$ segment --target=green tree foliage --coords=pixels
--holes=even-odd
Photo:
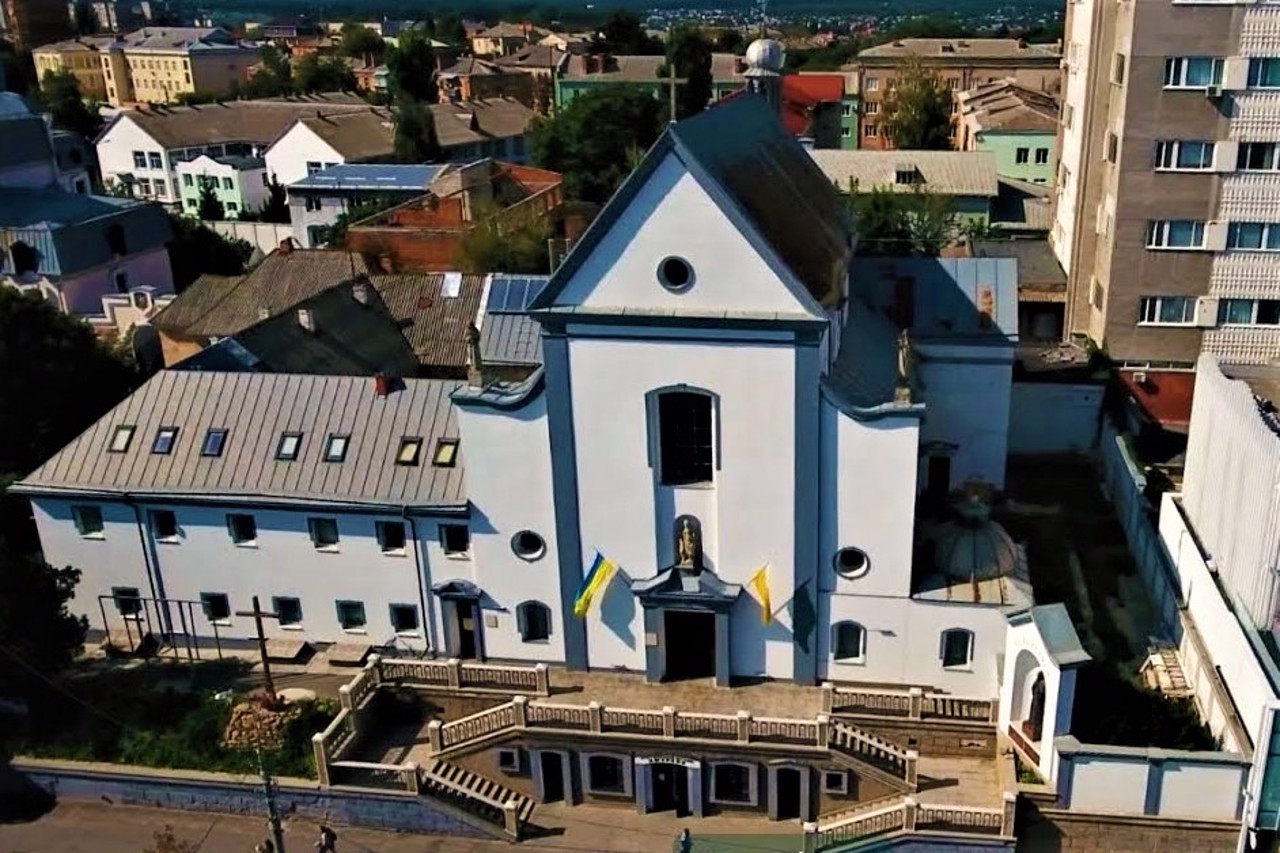
[[[46,71],[42,80],[41,89],[36,100],[38,107],[51,115],[54,126],[66,130],[75,132],[92,141],[102,126],[102,120],[96,109],[91,109],[82,98],[78,82],[71,72]]]
[[[495,272],[541,274],[549,272],[550,258],[549,253],[550,225],[545,216],[523,211],[503,210],[495,203],[490,201],[478,206],[475,226],[466,233],[460,242],[455,261],[457,268],[465,272],[480,274]]]
[[[31,51],[26,47],[18,47],[6,40],[0,39],[0,62],[3,66],[3,77],[7,90],[23,95],[29,95],[37,89],[38,79]]]
[[[715,34],[713,42],[715,51],[725,53],[743,54],[748,43],[740,30],[730,28],[718,30]]]
[[[648,35],[641,20],[631,12],[621,10],[612,14],[599,33],[591,42],[590,53],[607,53],[615,55],[663,55],[665,51],[661,41]]]
[[[223,275],[236,275],[245,272],[245,264],[252,253],[252,246],[244,240],[228,240],[197,220],[180,214],[169,214],[173,236],[168,247],[176,291],[180,292],[204,273]]]
[[[673,69],[675,78],[685,81],[677,86],[676,119],[684,119],[703,111],[710,102],[712,91],[712,46],[699,30],[693,27],[683,26],[676,29],[669,37],[666,48],[667,61],[659,72],[660,76],[671,77]]]
[[[854,219],[858,254],[866,256],[905,256],[912,255],[935,256],[956,237],[957,227],[953,200],[949,197],[931,192],[919,187],[908,193],[897,192],[888,188],[877,187],[866,193],[859,193],[856,184],[851,184],[849,192],[849,206]]]
[[[353,71],[344,59],[339,56],[322,57],[314,53],[301,58],[293,68],[293,85],[296,90],[303,93],[353,91],[357,88]]]
[[[375,31],[357,23],[346,23],[342,28],[340,41],[338,50],[341,55],[355,59],[368,60],[375,63],[379,61],[386,50],[386,45],[381,36]]]
[[[252,99],[277,97],[289,94],[293,91],[292,69],[288,56],[274,45],[267,45],[263,48],[261,68],[241,86],[240,91],[244,97]]]
[[[410,99],[426,103],[434,103],[439,99],[435,79],[435,59],[429,36],[424,31],[410,30],[400,35],[398,47],[390,51],[387,58],[391,94],[398,99]]]
[[[217,179],[206,176],[200,176],[199,202],[197,212],[199,219],[205,221],[221,221],[225,216],[225,211],[223,205],[216,195],[213,186]]]
[[[454,13],[444,13],[435,19],[432,27],[427,30],[427,34],[439,41],[454,45],[463,46],[468,44],[465,29],[460,16]]]
[[[286,189],[276,178],[273,173],[268,183],[269,196],[264,203],[258,217],[260,221],[272,223],[285,224],[291,221]]]
[[[897,75],[896,84],[886,95],[883,106],[881,122],[883,131],[891,140],[896,148],[904,150],[948,150],[952,148],[950,137],[953,96],[947,85],[935,71],[917,63],[907,64]]]
[[[650,95],[625,86],[607,86],[580,95],[553,117],[538,119],[530,131],[531,154],[536,165],[565,174],[565,190],[571,198],[602,203],[608,199],[632,170],[628,152],[636,148],[646,150],[655,142],[661,131],[662,104]]]
[[[21,554],[0,539],[0,697],[30,699],[44,689],[44,679],[55,676],[69,665],[81,650],[87,625],[83,618],[72,615],[67,608],[80,578],[80,570],[68,567],[55,569],[32,554]]]
[[[434,121],[428,108],[415,100],[403,99],[396,108],[396,123],[394,141],[395,160],[402,163],[432,163],[441,160],[442,152],[436,134]]]
[[[345,244],[348,226],[387,210],[400,204],[402,200],[389,197],[380,197],[367,200],[350,207],[336,218],[333,224],[327,227],[321,235],[321,243],[334,248],[342,248]]]
[[[8,484],[24,477],[91,424],[132,390],[138,378],[128,364],[116,357],[84,323],[70,317],[32,293],[23,293],[11,288],[0,288],[0,495]],[[21,552],[34,551],[37,546],[26,499],[1,496],[0,537]]]
[[[74,22],[75,30],[78,35],[94,35],[98,29],[96,18],[89,3],[81,0],[74,5]]]

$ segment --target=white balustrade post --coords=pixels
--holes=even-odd
[[[908,750],[906,753],[905,766],[906,783],[910,785],[912,790],[916,790],[918,783],[918,763],[919,753],[915,750]]]
[[[597,701],[591,701],[588,706],[589,730],[593,733],[602,733],[602,705]]]
[[[830,742],[830,716],[827,714],[819,714],[816,719],[817,727],[816,746],[819,748],[829,748]]]
[[[519,838],[518,806],[514,799],[508,801],[503,805],[504,823],[504,828],[507,835],[514,839]]]
[[[908,717],[912,720],[921,720],[923,712],[923,690],[919,687],[911,687],[909,690],[909,712]]]
[[[442,736],[442,722],[438,720],[432,720],[427,726],[429,745],[429,754],[435,754],[439,752],[443,749]]]
[[[666,738],[674,738],[676,729],[675,721],[676,715],[676,711],[674,707],[670,706],[664,706],[662,710],[663,716],[663,736]]]
[[[344,684],[338,687],[340,707],[350,712],[353,711],[350,684]]]
[[[543,663],[539,663],[534,666],[536,685],[536,691],[539,696],[549,696],[549,671],[547,665]]]
[[[515,727],[519,729],[523,729],[527,727],[527,712],[528,698],[523,695],[517,695],[512,699],[514,721]]]
[[[329,767],[325,749],[325,743],[324,734],[317,733],[312,736],[313,757],[316,768],[319,785],[323,788],[329,787],[330,783]]]
[[[750,743],[750,733],[752,716],[750,712],[745,710],[739,710],[737,713],[737,743]]]
[[[911,797],[906,797],[903,802],[904,814],[904,823],[903,827],[905,832],[912,832],[916,831],[917,821],[918,804],[915,798]]]
[[[448,687],[454,689],[459,689],[461,686],[461,661],[457,658],[450,658],[446,661],[447,669],[447,677]]]
[[[815,822],[807,821],[802,824],[803,836],[803,853],[816,853],[818,842],[818,824]]]
[[[1001,836],[1008,838],[1012,838],[1015,834],[1015,825],[1017,798],[1016,792],[1006,791],[1002,793],[1003,803],[1003,808],[1001,830]]]
[[[402,766],[402,777],[408,792],[414,794],[420,794],[420,781],[418,764],[414,762],[410,762]]]
[[[382,656],[376,653],[369,655],[365,668],[367,674],[366,677],[370,679],[370,687],[375,688],[382,682],[381,669]]]
[[[829,681],[825,681],[821,684],[822,696],[822,711],[830,714],[833,710],[835,689],[833,683]]]

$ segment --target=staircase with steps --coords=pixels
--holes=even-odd
[[[436,759],[420,771],[421,793],[442,800],[499,828],[511,839],[518,839],[535,806],[534,800],[493,780],[441,759]]]
[[[830,723],[830,733],[828,746],[833,756],[857,770],[901,791],[915,791],[917,787],[917,753],[905,750],[891,742],[841,721],[832,719]]]

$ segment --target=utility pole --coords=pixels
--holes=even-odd
[[[257,751],[259,763],[259,769],[263,782],[268,811],[268,821],[275,847],[276,853],[284,853],[285,849],[282,824],[277,805],[275,793],[275,784],[267,765],[263,749],[259,747]]]
[[[253,595],[252,599],[253,611],[236,611],[236,616],[254,618],[256,635],[263,672],[263,680],[270,706],[275,706],[278,700],[270,669],[263,623],[264,618],[279,618],[278,613],[261,610],[258,595]],[[276,802],[274,781],[268,768],[263,747],[259,744],[257,752],[260,774],[263,782],[268,814],[268,821],[274,841],[276,853],[284,853],[283,829]]]
[[[269,611],[264,611],[260,608],[258,595],[254,595],[252,599],[253,611],[237,611],[235,615],[242,617],[252,617],[255,622],[256,635],[263,674],[264,687],[273,706],[277,702],[277,697],[270,669],[263,623],[263,618],[279,618],[277,613]]]

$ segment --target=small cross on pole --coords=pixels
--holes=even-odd
[[[269,665],[266,641],[263,624],[263,618],[279,619],[278,613],[271,611],[264,611],[260,608],[258,595],[254,595],[252,599],[253,611],[237,611],[235,615],[254,618],[258,646],[263,674],[264,686],[272,706],[277,702],[277,696]]]

